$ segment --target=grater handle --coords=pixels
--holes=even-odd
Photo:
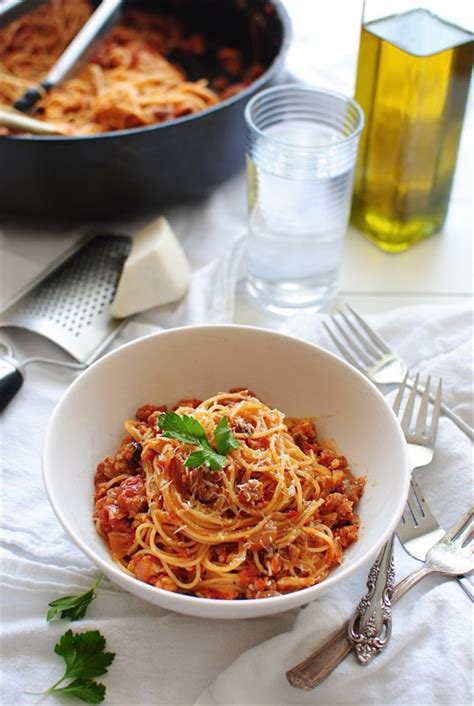
[[[17,366],[16,360],[7,356],[0,358],[0,411],[3,411],[16,394],[23,384],[24,378]]]

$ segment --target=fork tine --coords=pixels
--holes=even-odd
[[[418,517],[415,513],[412,501],[408,498],[403,515],[403,519],[405,524],[413,525],[414,527],[418,527],[419,523]]]
[[[343,311],[339,311],[339,314],[345,322],[347,327],[349,328],[359,341],[374,358],[377,359],[380,357],[380,351],[376,350],[367,338],[368,337],[364,337],[347,315]]]
[[[398,415],[406,386],[408,377],[408,370],[398,390],[397,395],[393,404],[393,410],[397,416]]]
[[[474,526],[471,520],[465,527],[461,533],[457,536],[455,538],[454,542],[462,547],[467,544],[468,541],[472,535],[474,531]]]
[[[333,323],[346,341],[352,348],[355,352],[366,365],[371,365],[374,361],[361,349],[357,343],[344,329],[334,316],[331,317]]]
[[[363,368],[339,339],[336,335],[326,323],[327,322],[323,322],[323,325],[331,339],[342,354],[352,365],[360,371],[364,372]]]
[[[439,420],[441,407],[442,385],[442,379],[440,378],[438,382],[432,416],[431,426],[429,432],[428,437],[428,443],[433,446],[437,433],[438,424]]]
[[[346,303],[346,306],[369,336],[370,336],[373,342],[378,345],[382,352],[387,354],[392,352],[391,350],[385,343],[369,326],[366,322],[356,310],[348,303]]]
[[[419,379],[419,374],[417,374],[415,378],[413,386],[411,390],[405,409],[401,422],[401,427],[406,435],[409,431],[410,423],[416,398]]]
[[[429,396],[430,394],[431,376],[428,376],[423,394],[420,405],[416,422],[416,426],[415,430],[416,434],[423,434],[427,425],[428,408]]]
[[[463,514],[445,534],[445,540],[453,540],[457,535],[461,533],[465,526],[469,521],[474,512],[474,508],[471,507]]]
[[[425,508],[427,507],[426,502],[422,493],[421,489],[413,477],[411,478],[409,496],[407,500],[407,507],[411,514],[414,522],[417,527],[420,524],[423,518],[426,514]]]

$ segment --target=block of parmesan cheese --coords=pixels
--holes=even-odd
[[[161,217],[134,233],[131,250],[123,268],[116,293],[110,309],[111,315],[117,318],[124,318],[151,308],[178,300],[187,292],[191,277],[191,268],[178,240],[166,219]]]

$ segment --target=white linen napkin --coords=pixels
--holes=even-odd
[[[314,691],[306,692],[290,687],[284,673],[320,646],[347,619],[366,588],[367,567],[359,572],[345,585],[303,609],[290,629],[242,654],[196,701],[196,705],[215,704],[387,704],[470,704],[472,692],[471,667],[471,603],[456,581],[427,578],[394,608],[393,636],[387,650],[366,667],[359,666],[352,654]],[[472,426],[472,321],[470,308],[425,306],[399,309],[387,314],[365,317],[384,339],[406,359],[413,371],[444,377],[444,401]],[[435,459],[432,466],[416,473],[417,479],[434,514],[445,527],[450,526],[472,501],[472,465],[471,444],[465,435],[447,418],[440,419]],[[321,325],[324,316],[302,311],[287,321],[283,331],[333,350],[334,346]],[[395,552],[397,581],[419,565],[397,545]]]
[[[64,621],[46,624],[47,603],[61,596],[80,593],[89,588],[99,572],[66,536],[49,505],[41,478],[41,445],[48,419],[54,406],[77,373],[68,369],[37,364],[27,367],[24,385],[2,415],[2,578],[2,705],[7,706],[38,703],[45,704],[72,703],[67,697],[27,695],[24,690],[41,691],[55,682],[64,671],[63,661],[52,652],[58,639],[69,627],[75,630],[99,629],[107,638],[108,648],[118,654],[109,674],[97,680],[107,684],[107,704],[190,704],[210,681],[242,652],[273,635],[281,625],[289,627],[294,618],[293,614],[255,622],[252,631],[245,622],[236,625],[230,642],[226,639],[227,623],[216,621],[209,623],[160,610],[124,592],[104,578],[98,592],[99,596],[89,609],[85,620],[74,624]],[[195,243],[184,244],[194,267],[189,293],[177,304],[158,308],[126,324],[112,344],[110,349],[165,327],[232,321],[235,284],[243,239],[230,240],[231,229],[221,235],[221,246],[214,242],[213,259],[208,241],[202,254]],[[59,359],[62,352],[47,340],[24,331],[1,332],[14,343],[15,354],[20,361],[32,355]],[[206,213],[214,213],[212,196]],[[227,193],[233,185],[226,185],[221,193]]]
[[[174,614],[143,602],[104,580],[84,620],[74,623],[63,621],[46,624],[47,603],[59,597],[86,590],[99,573],[66,536],[49,506],[43,487],[40,469],[40,451],[45,426],[53,406],[71,380],[71,371],[37,366],[28,376],[21,392],[3,414],[3,567],[2,588],[3,610],[3,705],[73,703],[69,698],[31,696],[23,692],[44,690],[62,675],[63,662],[52,650],[60,635],[70,628],[77,631],[99,629],[107,639],[107,648],[118,654],[107,675],[97,678],[107,686],[106,704],[301,704],[305,703],[432,704],[465,704],[470,702],[469,612],[470,602],[455,581],[428,580],[396,607],[394,636],[388,650],[367,668],[358,667],[351,657],[313,693],[306,694],[287,685],[283,672],[306,655],[342,623],[365,588],[366,570],[358,572],[345,586],[304,609],[256,620],[232,621],[210,621]],[[446,378],[446,398],[459,413],[467,414],[470,394],[470,360],[468,311],[405,309],[384,317],[370,318],[384,336],[412,362]],[[469,441],[448,419],[441,420],[436,461],[432,468],[420,472],[419,480],[434,511],[447,526],[469,502]],[[319,316],[299,315],[287,325],[292,332],[323,342]],[[417,564],[397,548],[397,570],[399,578]],[[121,338],[148,333],[152,328],[135,321]],[[208,286],[198,313],[207,311],[206,296],[213,298],[217,291]],[[193,319],[182,315],[181,323],[193,323]],[[230,263],[226,258],[221,258],[219,268]],[[411,337],[415,344],[409,346],[404,338]],[[196,323],[203,321],[195,311]]]

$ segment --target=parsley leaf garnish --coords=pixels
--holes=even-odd
[[[185,467],[195,468],[204,465],[215,471],[219,470],[227,464],[227,460],[226,456],[218,454],[211,448],[204,448],[202,449],[191,453],[185,462]]]
[[[105,696],[105,685],[95,682],[92,678],[106,673],[107,669],[115,658],[115,653],[105,652],[106,641],[99,631],[95,630],[81,633],[74,633],[69,629],[55,646],[54,651],[63,658],[66,664],[64,675],[55,684],[41,694],[56,693],[66,693],[89,703],[99,703],[103,701]],[[64,686],[59,686],[67,679],[73,680]]]
[[[208,442],[205,431],[199,421],[188,415],[179,415],[175,412],[165,412],[160,415],[158,422],[160,429],[164,432],[163,436],[181,441],[186,444],[199,445],[203,442]]]
[[[217,451],[213,449],[207,438],[205,431],[197,419],[187,415],[179,415],[174,412],[165,412],[160,415],[158,423],[164,437],[181,441],[186,444],[198,447],[198,450],[191,453],[185,462],[185,466],[194,468],[205,465],[215,471],[224,467],[227,463],[227,456],[231,450],[236,448],[241,444],[231,432],[226,415],[221,419],[214,432],[214,441]]]
[[[66,672],[63,678],[89,678],[98,676],[107,672],[107,668],[114,659],[115,654],[104,652],[106,641],[98,630],[89,631],[75,634],[69,629],[60,639],[59,643],[55,645],[55,653],[63,657],[66,664]]]
[[[228,424],[228,420],[225,415],[218,424],[214,432],[214,439],[218,453],[226,456],[231,450],[240,446],[240,443],[233,434]]]
[[[48,604],[50,608],[47,614],[47,622],[57,617],[61,619],[68,619],[72,621],[76,621],[84,617],[88,607],[92,601],[96,598],[96,590],[103,577],[102,573],[91,589],[80,595],[66,596],[55,600]]]
[[[96,704],[100,703],[104,700],[106,690],[104,685],[96,682],[91,679],[76,679],[68,685],[59,689],[51,690],[55,693],[59,692],[71,695],[88,703]]]

